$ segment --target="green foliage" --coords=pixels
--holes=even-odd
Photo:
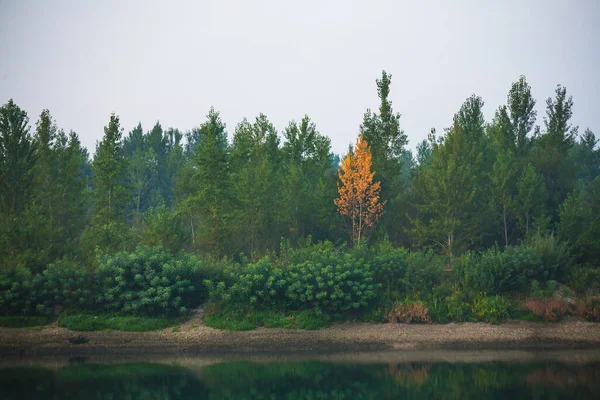
[[[376,305],[370,309],[370,313],[376,312],[368,318],[375,320],[383,320],[387,312],[395,302],[402,301],[407,298],[422,299],[429,299],[431,290],[443,279],[444,274],[443,270],[447,261],[446,257],[440,256],[431,250],[427,250],[410,252],[404,249],[394,249],[386,245],[375,250],[370,262],[375,282],[379,284],[375,301]],[[433,315],[437,311],[431,311]]]
[[[559,287],[558,282],[551,280],[545,283],[546,285],[541,284],[536,280],[531,281],[531,286],[530,297],[542,299],[551,297],[557,294]]]
[[[139,240],[140,244],[148,246],[163,246],[166,250],[174,252],[181,251],[186,243],[186,239],[183,235],[182,222],[181,217],[171,209],[167,208],[165,204],[161,203],[157,208],[150,208],[143,218],[143,228]]]
[[[593,267],[589,265],[583,265],[572,268],[567,278],[567,283],[570,288],[581,294],[585,292],[587,288],[594,290],[600,289],[600,267]]]
[[[348,253],[343,253],[326,244],[314,246],[296,253],[284,254],[289,264],[278,266],[267,256],[256,262],[238,264],[228,270],[225,283],[206,282],[213,296],[221,296],[230,304],[247,304],[258,307],[285,306],[293,310],[308,309],[331,314],[343,313],[364,308],[375,295],[376,285],[373,280],[369,264]],[[292,263],[300,259],[299,254],[307,255],[303,262]],[[281,258],[274,261],[281,264]]]
[[[600,196],[600,177],[596,177],[592,182],[587,183],[584,187],[577,191],[569,194],[561,206],[559,211],[560,221],[557,229],[558,235],[563,241],[567,241],[573,249],[578,261],[584,263],[600,263],[600,205],[598,199]]]
[[[89,276],[88,270],[66,260],[62,260],[51,264],[43,271],[41,295],[47,308],[51,308],[56,305],[60,305],[64,308],[85,308],[91,305],[91,296]]]
[[[505,297],[499,296],[484,296],[476,298],[473,302],[472,309],[474,317],[478,320],[489,323],[498,324],[510,318],[512,309],[511,304]]]
[[[528,278],[538,280],[544,282],[548,280],[562,280],[569,273],[571,268],[574,264],[574,260],[566,243],[560,241],[553,234],[547,235],[541,235],[539,233],[531,236],[526,242],[526,248],[538,257],[540,264],[533,270],[527,272]]]
[[[129,313],[140,315],[182,314],[201,303],[206,297],[206,291],[202,284],[203,276],[199,259],[190,254],[177,257],[165,251],[160,247],[138,247],[134,253],[119,252],[113,256],[107,255],[98,256],[95,283],[96,301],[104,310]]]
[[[136,332],[159,330],[171,327],[181,323],[185,320],[180,317],[167,317],[163,316],[159,317],[135,316],[127,315],[98,313],[78,312],[64,312],[59,314],[58,321],[59,326],[75,331],[90,331],[113,330]]]
[[[469,290],[475,293],[484,292],[491,295],[503,293],[523,287],[532,268],[537,268],[539,262],[534,253],[525,248],[519,247],[509,247],[503,252],[496,247],[481,253],[468,252],[456,261],[455,272],[457,280],[464,290]]]
[[[27,315],[36,314],[39,310],[37,306],[40,304],[42,282],[39,274],[33,274],[26,268],[20,266],[12,271],[0,272],[0,314],[7,315],[16,315],[20,314]]]

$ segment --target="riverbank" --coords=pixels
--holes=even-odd
[[[65,355],[70,356],[158,354],[200,354],[204,355],[281,354],[363,352],[397,350],[463,349],[468,350],[499,349],[557,349],[596,348],[600,346],[600,324],[575,320],[570,320],[554,323],[540,323],[517,321],[496,325],[481,323],[421,324],[381,324],[353,323],[335,324],[328,328],[314,331],[262,328],[250,331],[231,332],[210,328],[193,319],[174,328],[148,332],[99,331],[91,332],[74,332],[51,324],[38,331],[21,328],[0,328],[0,355],[39,356]],[[72,338],[84,335],[86,343],[74,344]]]

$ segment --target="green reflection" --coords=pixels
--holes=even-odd
[[[481,363],[341,364],[313,361],[306,362],[270,363],[235,362],[215,364],[201,368],[188,368],[172,365],[148,363],[72,365],[56,369],[38,368],[24,368],[0,369],[0,399],[249,399],[353,399],[446,398],[466,399],[477,398],[531,398],[548,399],[571,398],[600,398],[600,364],[570,365],[555,363]]]

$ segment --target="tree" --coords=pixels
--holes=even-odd
[[[207,116],[207,121],[200,125],[198,140],[193,158],[195,169],[193,178],[197,189],[193,199],[193,208],[196,214],[201,219],[200,234],[201,243],[205,250],[212,250],[221,255],[225,250],[226,230],[226,214],[230,197],[230,183],[228,158],[229,148],[225,124],[222,123],[219,113],[211,108]]]
[[[503,237],[505,246],[509,246],[509,229],[510,217],[512,213],[514,186],[514,177],[516,173],[515,160],[514,154],[509,150],[498,152],[496,161],[493,166],[489,176],[491,184],[491,198],[494,206],[501,215],[503,230]]]
[[[446,132],[446,136],[437,140],[433,133],[429,136],[432,149],[429,164],[420,167],[414,184],[417,197],[414,206],[419,214],[409,219],[415,228],[411,231],[419,244],[435,244],[450,256],[458,250],[466,248],[480,240],[483,216],[486,212],[486,172],[483,161],[485,142],[483,114],[481,110],[483,106],[482,99],[474,95],[465,101],[460,110],[454,117],[454,123]]]
[[[374,179],[381,183],[381,199],[387,202],[386,212],[381,225],[389,237],[395,242],[399,241],[403,231],[405,212],[402,199],[403,192],[402,187],[405,181],[402,169],[402,161],[405,151],[404,147],[407,142],[407,136],[400,127],[400,114],[394,112],[389,98],[392,75],[383,70],[381,79],[376,79],[377,91],[380,101],[379,114],[373,113],[369,109],[365,114],[360,129],[360,133],[369,144],[371,149],[373,167],[376,172]]]
[[[517,195],[515,199],[516,204],[515,208],[521,231],[527,236],[533,220],[537,217],[541,217],[544,213],[547,199],[547,194],[543,178],[536,170],[533,165],[528,164],[519,178],[517,184]]]
[[[600,203],[598,200],[600,197],[600,177],[596,177],[593,181],[587,183],[580,189],[569,194],[559,209],[560,220],[557,227],[558,234],[561,239],[569,242],[579,262],[584,263],[588,263],[597,265],[600,261]]]
[[[559,206],[565,199],[568,193],[572,192],[575,188],[576,167],[568,159],[568,152],[574,146],[578,128],[572,126],[569,122],[572,116],[573,101],[571,96],[567,97],[566,88],[558,85],[555,92],[555,99],[548,98],[546,102],[547,106],[544,120],[545,132],[538,137],[534,144],[534,152],[532,159],[534,165],[544,178],[549,200],[548,209],[553,220],[557,220]]]
[[[235,230],[235,248],[249,253],[253,256],[263,253],[270,248],[275,248],[283,234],[282,211],[279,206],[281,194],[281,157],[277,132],[274,127],[264,114],[260,114],[252,125],[245,119],[237,126],[234,134],[230,160],[233,209],[230,217]]]
[[[88,251],[88,255],[92,254],[94,248],[99,247],[112,252],[125,249],[130,243],[130,232],[125,223],[125,217],[126,207],[129,202],[129,192],[126,182],[127,162],[124,156],[121,139],[122,133],[118,116],[112,114],[108,125],[104,127],[104,135],[101,142],[97,143],[96,150],[92,164],[92,185],[94,201],[93,216],[93,224],[83,233],[82,242]]]
[[[26,112],[19,107],[11,100],[0,108],[0,195],[2,203],[2,210],[13,217],[19,216],[30,200],[33,176],[32,172],[36,159],[36,145],[29,132],[29,119]]]
[[[359,246],[368,239],[368,234],[375,226],[384,211],[385,201],[380,201],[379,195],[381,187],[381,183],[372,181],[375,173],[372,169],[372,157],[368,143],[361,135],[357,140],[353,154],[348,154],[342,161],[342,166],[338,173],[342,185],[338,184],[339,197],[334,200],[340,214],[346,217],[347,227],[352,244]]]
[[[528,140],[527,136],[535,124],[537,113],[534,108],[536,103],[531,94],[531,88],[527,82],[525,76],[521,76],[517,82],[513,83],[508,95],[508,106],[509,118],[512,129],[512,136],[516,146],[517,154],[521,156],[525,153],[528,148]]]
[[[95,201],[96,215],[99,220],[107,224],[112,222],[122,215],[125,193],[124,176],[126,164],[123,155],[121,139],[122,135],[122,129],[119,122],[119,117],[112,113],[108,126],[104,126],[104,135],[102,140],[97,146],[92,165],[93,173],[93,187],[95,195]]]
[[[294,238],[299,238],[309,235],[317,239],[326,239],[332,222],[332,215],[335,215],[335,206],[332,200],[337,195],[336,182],[337,178],[336,169],[332,163],[331,144],[330,139],[320,134],[308,116],[304,116],[300,123],[291,121],[283,133],[285,141],[281,150],[283,157],[283,183],[282,206],[284,219],[289,231],[288,235]]]

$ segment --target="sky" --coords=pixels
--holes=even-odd
[[[376,110],[379,104],[375,81],[384,69],[393,76],[390,97],[412,149],[435,127],[439,134],[447,127],[465,99],[475,92],[485,100],[484,116],[490,122],[498,106],[505,103],[510,84],[525,74],[537,101],[538,123],[543,126],[545,99],[553,95],[557,84],[563,84],[574,100],[573,124],[600,133],[600,0],[492,1],[470,0],[438,1],[283,1],[279,0],[229,1],[66,1],[0,0],[0,104],[12,99],[30,115],[32,130],[42,109],[48,108],[60,128],[76,131],[91,154],[113,112],[120,116],[125,134],[140,122],[148,131],[158,119],[164,128],[173,127],[186,131],[202,123],[211,105],[220,112],[231,138],[236,125],[245,117],[251,121],[262,111],[280,132],[292,121],[309,115],[321,133],[330,136],[335,153],[344,153],[357,136],[364,113],[369,108]]]

